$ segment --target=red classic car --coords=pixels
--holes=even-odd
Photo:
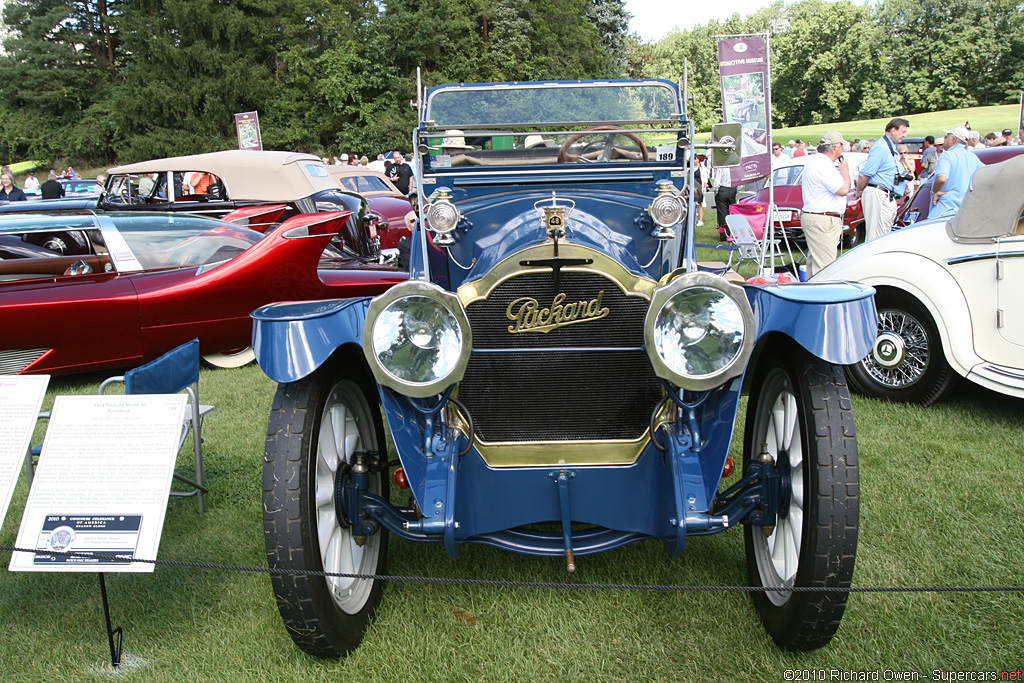
[[[266,234],[228,222],[189,214],[81,211],[46,214],[13,214],[0,217],[0,315],[5,327],[0,339],[0,374],[31,373],[57,374],[126,367],[146,362],[197,336],[205,359],[216,365],[232,366],[250,361],[251,312],[266,303],[377,295],[408,276],[395,268],[364,263],[330,244],[353,215],[349,212],[307,214],[290,218]]]
[[[313,155],[282,151],[226,150],[212,153],[156,159],[110,168],[102,196],[79,197],[48,201],[44,204],[16,202],[0,205],[0,214],[5,213],[89,209],[109,211],[173,211],[220,218],[236,209],[273,203],[284,205],[280,220],[303,214],[337,211],[352,211],[359,217],[345,224],[344,248],[351,255],[365,261],[385,262],[388,255],[397,258],[397,254],[382,255],[376,227],[380,211],[372,209],[367,200],[358,193],[342,190],[329,174],[321,159]],[[271,228],[272,224],[257,225],[253,222],[250,226],[262,231]]]
[[[377,224],[381,249],[396,249],[401,238],[411,234],[410,229],[406,226],[405,217],[411,210],[411,203],[384,174],[376,172],[365,167],[344,165],[332,165],[327,168],[332,177],[341,189],[359,194],[366,199],[372,212],[381,216],[384,220]]]

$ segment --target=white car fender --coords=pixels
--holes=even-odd
[[[887,287],[902,291],[913,297],[928,310],[938,330],[946,359],[952,368],[962,376],[966,376],[971,368],[982,361],[973,350],[973,323],[966,299],[958,283],[942,265],[922,255],[908,252],[881,252],[867,258],[839,259],[814,277],[814,281],[829,280],[853,280],[876,288]],[[858,249],[870,248],[869,244]]]

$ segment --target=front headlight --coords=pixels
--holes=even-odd
[[[688,273],[655,290],[644,326],[645,344],[656,375],[688,390],[703,390],[713,388],[742,373],[749,358],[756,333],[753,313],[742,288],[731,284],[719,277],[706,273]]]
[[[408,281],[394,287],[371,301],[363,331],[363,350],[377,381],[405,395],[416,397],[426,397],[439,393],[462,378],[467,364],[472,344],[472,335],[465,313],[457,296],[430,283],[421,281]]]

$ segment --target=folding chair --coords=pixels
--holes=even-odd
[[[746,216],[738,214],[731,214],[726,217],[727,225],[734,239],[739,251],[739,259],[734,266],[737,270],[744,261],[750,261],[759,262],[762,248],[768,244],[766,237],[765,241],[758,240]],[[780,240],[772,239],[769,246],[778,247]],[[784,254],[776,252],[775,259],[783,259]],[[765,256],[770,258],[770,254]]]
[[[173,476],[192,490],[184,491],[171,491],[171,496],[196,496],[199,513],[205,512],[204,494],[209,491],[203,482],[202,442],[201,430],[204,418],[214,410],[214,406],[201,404],[198,395],[198,385],[200,361],[199,340],[195,339],[168,352],[151,362],[128,371],[122,376],[110,377],[101,383],[98,393],[103,395],[109,385],[123,383],[126,394],[175,394],[184,391],[189,395],[179,439],[179,450],[183,447],[188,436],[192,434],[195,473],[194,480],[177,473]]]

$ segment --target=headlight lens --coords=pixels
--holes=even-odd
[[[735,361],[742,347],[744,328],[741,312],[735,302],[719,290],[703,287],[693,287],[675,294],[660,311],[654,324],[654,339],[657,353],[673,371],[681,375],[699,377],[715,374]]]
[[[682,276],[655,291],[645,325],[645,338],[652,364],[657,375],[686,389],[701,390],[712,388],[742,373],[751,350],[755,333],[753,314],[742,288],[729,284],[721,278],[705,273],[691,273]]]
[[[364,354],[378,382],[408,396],[425,397],[439,393],[462,378],[471,351],[472,337],[468,320],[457,296],[431,283],[411,280],[394,287],[370,302],[363,331],[363,346]]]
[[[400,381],[419,384],[434,382],[448,376],[457,364],[463,341],[461,329],[454,315],[444,306],[435,300],[422,296],[411,296],[394,301],[386,307],[373,323],[373,352],[381,366],[388,374]]]

